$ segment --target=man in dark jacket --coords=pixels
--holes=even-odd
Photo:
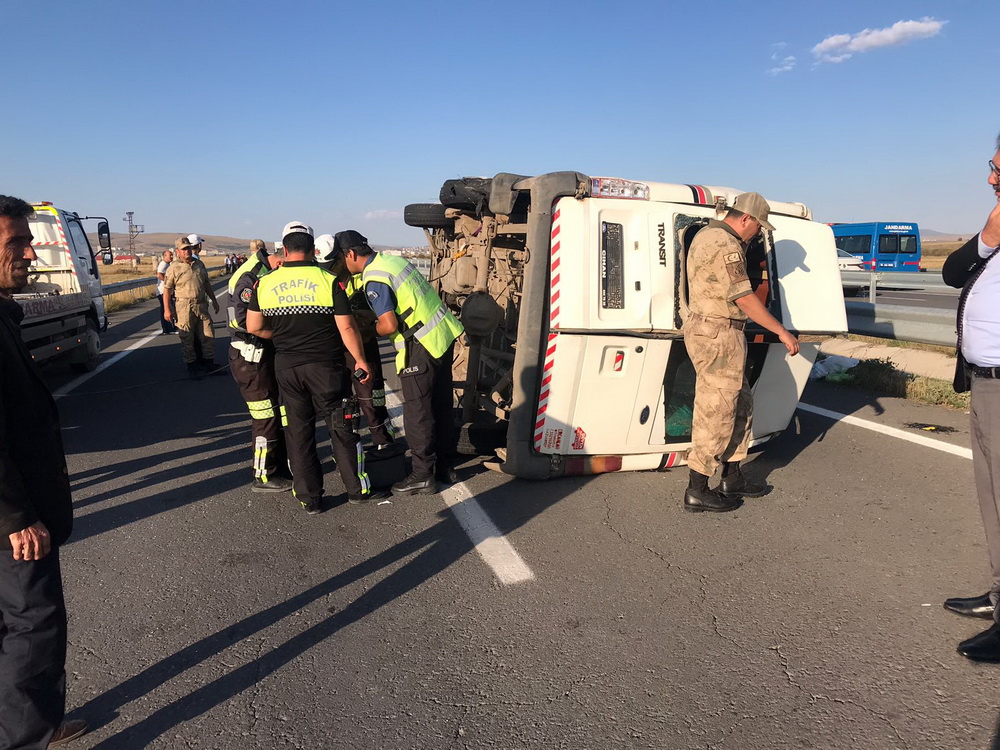
[[[83,734],[87,728],[83,721],[64,722],[65,701],[66,618],[59,561],[59,546],[67,540],[73,527],[70,486],[55,403],[41,379],[20,336],[21,307],[11,297],[26,286],[29,266],[35,258],[28,218],[34,211],[28,203],[8,196],[0,196],[0,748],[43,748],[61,745]]]
[[[997,151],[989,163],[989,182],[997,200],[981,233],[949,256],[942,270],[943,281],[951,286],[962,288],[958,307],[957,330],[958,359],[954,385],[957,392],[971,391],[970,419],[975,482],[992,571],[991,589],[981,596],[947,599],[944,606],[957,614],[994,620],[991,628],[959,644],[958,652],[974,661],[1000,662],[1000,515],[1000,435],[994,426],[1000,423],[1000,263],[997,258],[1000,247],[1000,137],[997,138]]]

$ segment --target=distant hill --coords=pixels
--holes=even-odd
[[[974,236],[977,232],[972,232],[965,234],[949,234],[927,229],[920,229],[921,239],[925,242],[956,242],[966,240]]]
[[[144,233],[137,236],[134,242],[136,253],[142,255],[158,255],[167,249],[173,249],[176,238],[183,235],[168,233]],[[224,255],[231,254],[248,254],[250,239],[244,239],[222,236],[203,234],[205,244],[204,248],[207,254],[219,253]],[[121,248],[126,254],[129,248],[128,237],[127,233],[112,233],[112,247]],[[93,248],[98,249],[98,242],[96,234],[87,234]],[[387,246],[371,245],[376,250],[393,250],[398,248]],[[266,244],[269,252],[274,251],[274,242],[267,240]]]

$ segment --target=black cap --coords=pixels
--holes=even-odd
[[[337,233],[334,237],[334,249],[344,253],[356,247],[366,246],[369,240],[355,230],[346,230]]]

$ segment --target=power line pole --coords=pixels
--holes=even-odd
[[[137,225],[133,223],[134,212],[128,211],[122,221],[128,221],[129,245],[129,254],[135,258],[135,239],[139,234],[144,232],[144,225]]]

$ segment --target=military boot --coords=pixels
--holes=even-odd
[[[738,462],[725,462],[723,466],[722,478],[718,490],[721,495],[728,497],[759,497],[767,494],[770,488],[765,483],[752,481],[742,473]]]
[[[684,495],[684,507],[687,512],[727,512],[737,509],[743,504],[739,498],[729,498],[708,487],[709,477],[692,469],[690,473],[689,485]]]

